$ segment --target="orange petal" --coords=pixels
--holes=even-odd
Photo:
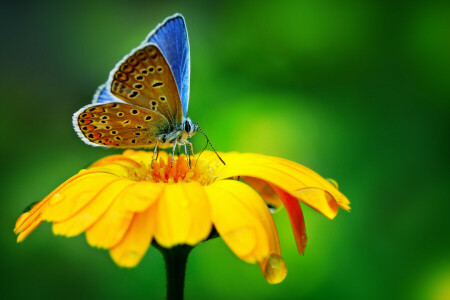
[[[156,226],[155,238],[161,246],[168,248],[178,244],[185,244],[194,245],[208,237],[212,226],[211,222],[210,209],[203,186],[196,182],[189,183],[168,184],[159,202],[158,207],[157,228]]]
[[[144,255],[150,245],[155,230],[157,213],[157,205],[151,205],[146,211],[137,213],[135,215],[128,231],[125,236],[119,244],[110,250],[110,253],[113,259],[119,266],[128,267],[133,267],[137,265]]]
[[[280,197],[283,202],[289,217],[289,218],[293,232],[297,247],[299,253],[303,255],[306,247],[307,241],[306,229],[303,214],[299,203],[297,199],[292,196],[276,186],[271,186],[277,193]]]
[[[243,177],[243,179],[257,191],[264,200],[267,203],[272,206],[276,208],[280,208],[283,204],[279,197],[278,196],[272,188],[264,181],[256,178],[250,177]]]
[[[234,180],[224,180],[222,181],[217,181],[212,185],[205,187],[212,210],[212,219],[216,229],[225,242],[236,255],[243,260],[251,263],[262,260],[269,255],[269,248],[270,248],[268,227],[267,222],[272,219],[267,207],[259,195],[251,188],[245,184]],[[279,241],[277,238],[275,244]]]

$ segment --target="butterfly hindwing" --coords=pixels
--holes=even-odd
[[[172,72],[166,60],[157,46],[150,44],[137,49],[133,53],[126,57],[122,63],[112,72],[109,82],[112,95],[128,103],[140,106],[160,113],[166,117],[170,124],[177,125],[181,124],[183,119],[182,107],[177,88]]]
[[[94,104],[99,104],[113,102],[121,102],[121,100],[117,98],[112,95],[111,94],[106,84],[101,84],[103,85],[99,86],[95,94],[94,95],[92,102]]]
[[[82,139],[86,142],[97,146],[116,147],[152,147],[155,145],[158,135],[167,131],[170,126],[167,120],[164,116],[157,112],[129,104],[116,102],[97,105],[91,105],[84,108],[77,112],[74,116],[74,124],[79,130],[77,131]]]
[[[171,68],[176,81],[179,92],[183,110],[183,114],[186,118],[189,100],[190,68],[190,53],[188,37],[185,21],[183,17],[179,14],[175,14],[167,19],[153,31],[149,35],[143,43],[155,43],[161,50]]]

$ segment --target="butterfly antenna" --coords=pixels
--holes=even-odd
[[[201,155],[207,147],[208,145],[208,141],[205,146],[199,154],[196,161],[195,167],[196,167],[198,162]]]
[[[217,156],[224,165],[226,165],[226,163],[224,161],[217,152],[207,136],[204,132],[198,125],[197,123],[197,126],[199,130],[205,137],[207,141],[207,145],[209,142],[209,146],[210,145]]]

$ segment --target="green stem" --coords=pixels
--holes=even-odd
[[[167,300],[182,300],[184,295],[184,290],[185,274],[188,256],[193,247],[186,245],[179,245],[168,249],[162,247],[158,245],[154,245],[162,254],[164,258],[166,271],[167,287]]]

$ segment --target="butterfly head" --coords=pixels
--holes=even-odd
[[[189,138],[193,136],[197,131],[198,129],[198,125],[190,120],[190,118],[186,118],[184,121],[183,125],[183,129]]]

